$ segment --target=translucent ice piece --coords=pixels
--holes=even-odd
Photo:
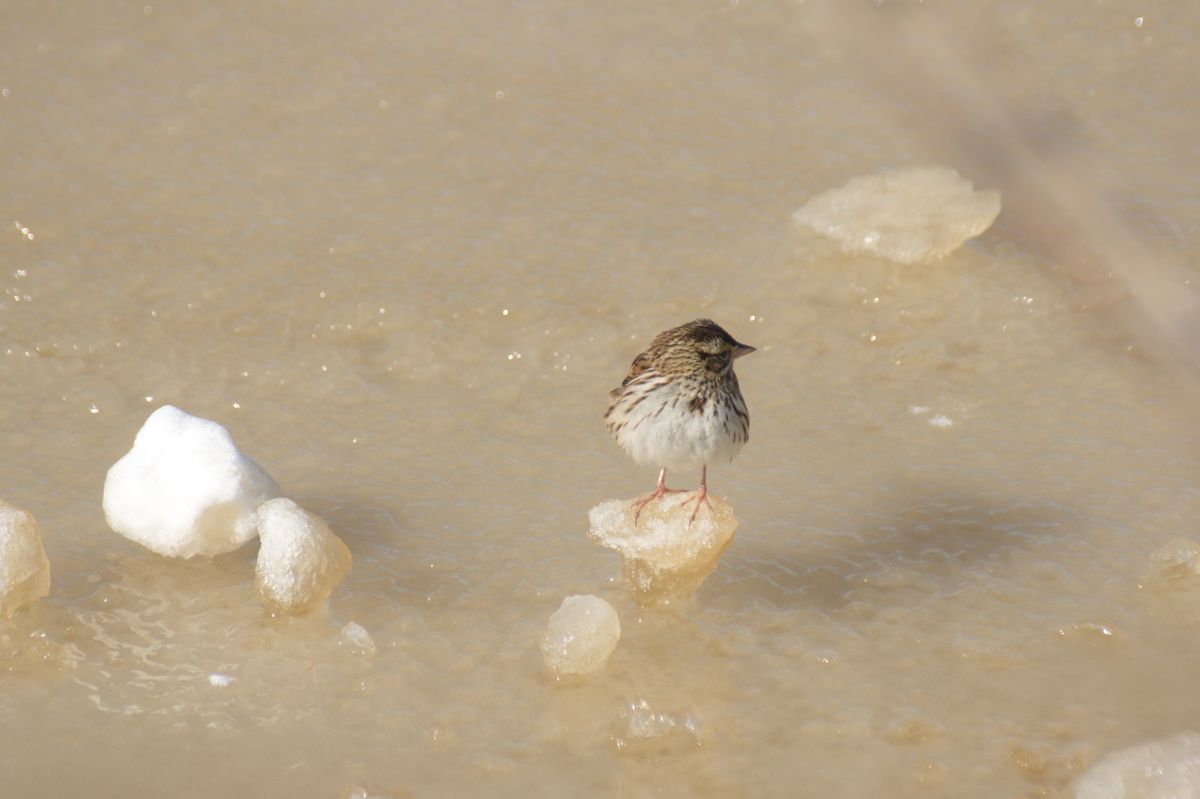
[[[692,713],[680,713],[674,714],[655,710],[644,698],[630,703],[620,712],[611,728],[611,737],[618,750],[630,750],[649,753],[654,751],[665,752],[686,750],[703,744],[703,737],[700,723]]]
[[[255,536],[255,511],[262,502],[280,493],[275,483],[258,465],[237,450],[228,431],[218,423],[190,415],[168,404],[153,412],[135,437],[132,449],[109,469],[104,488],[103,505],[107,523],[114,531],[162,555],[177,557],[211,556],[235,550]]]
[[[49,594],[50,574],[49,563],[43,548],[36,520],[31,513],[0,500],[0,618],[10,618],[15,610]]]
[[[942,167],[909,167],[852,179],[843,186],[814,197],[793,215],[794,221],[840,242],[846,251],[871,253],[900,263],[914,263],[936,260],[959,248],[965,241],[986,231],[1000,212],[1000,195],[994,191],[977,191],[953,169]]]
[[[1075,784],[1075,799],[1200,799],[1200,734],[1186,733],[1170,738],[1144,743],[1110,753],[1089,769]]]
[[[258,512],[258,528],[261,544],[256,566],[257,585],[264,604],[272,612],[301,613],[309,611],[327,598],[350,570],[352,562],[351,553],[323,519],[306,511],[288,498],[276,498],[263,503]]]
[[[373,639],[365,628],[356,622],[351,621],[343,626],[342,631],[343,639],[355,652],[370,656],[376,654],[377,648]]]
[[[1193,579],[1200,576],[1200,542],[1181,538],[1169,541],[1151,555],[1150,561],[1152,575],[1162,580]]]
[[[695,504],[686,504],[690,494],[672,494],[646,505],[635,527],[632,500],[608,500],[592,508],[589,514],[589,537],[603,546],[616,550],[621,555],[621,573],[624,580],[641,603],[667,603],[690,596],[716,567],[722,553],[732,540],[737,524],[731,507],[719,498],[709,495],[712,508],[702,507],[694,521],[689,521]]]
[[[550,619],[541,647],[545,666],[559,674],[589,674],[603,667],[619,641],[621,630],[618,616],[614,608],[604,600],[593,595],[567,596]]]

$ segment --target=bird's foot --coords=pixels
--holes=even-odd
[[[636,527],[640,514],[647,504],[655,500],[661,500],[666,494],[683,493],[683,489],[670,489],[661,484],[659,484],[654,491],[637,501],[634,507],[635,511],[634,518]]]
[[[695,520],[702,505],[706,505],[711,513],[713,509],[709,499],[706,485],[702,484],[689,498],[682,503],[681,507],[685,507],[694,501],[696,505],[689,519],[689,527]]]

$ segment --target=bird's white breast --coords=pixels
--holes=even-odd
[[[673,470],[698,468],[708,463],[729,461],[739,452],[746,439],[741,419],[724,404],[714,399],[705,402],[701,412],[690,408],[695,394],[681,390],[673,384],[648,383],[623,401],[623,425],[615,433],[618,443],[639,463]],[[644,400],[635,402],[644,393]]]

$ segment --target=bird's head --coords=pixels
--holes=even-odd
[[[667,332],[674,333],[674,345],[683,349],[689,359],[694,359],[710,377],[724,377],[732,371],[734,359],[755,351],[754,347],[740,343],[713,321],[706,319],[698,319]]]

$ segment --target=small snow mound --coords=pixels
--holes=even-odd
[[[0,500],[0,618],[10,619],[15,610],[47,595],[50,587],[50,570],[36,520],[31,513]]]
[[[1075,784],[1075,799],[1200,799],[1200,735],[1189,732],[1170,738],[1137,745],[1108,754],[1084,774]]]
[[[994,191],[977,191],[953,169],[942,167],[909,167],[852,179],[843,186],[815,196],[793,215],[794,221],[840,242],[846,251],[871,253],[901,263],[927,262],[941,258],[958,248],[968,239],[979,235],[988,229],[1000,212],[1000,195]]]
[[[302,613],[309,611],[327,598],[350,570],[352,562],[351,553],[323,519],[306,511],[288,498],[277,498],[263,503],[257,514],[261,545],[256,565],[257,584],[264,604],[273,612]]]
[[[366,629],[356,622],[350,621],[342,629],[343,638],[355,651],[368,656],[375,654],[377,650],[375,642]]]
[[[223,674],[217,673],[213,673],[208,676],[208,681],[211,686],[221,688],[227,687],[233,683],[236,678]]]
[[[618,614],[609,603],[593,595],[567,596],[550,619],[541,647],[544,664],[557,674],[590,674],[603,667],[619,641],[621,630]]]
[[[713,508],[702,507],[693,522],[691,517],[695,504],[687,502],[693,494],[671,494],[647,505],[635,526],[632,500],[608,500],[592,508],[589,514],[589,537],[601,545],[617,551],[621,557],[622,577],[639,601],[667,603],[690,596],[716,567],[722,553],[732,540],[737,524],[731,507],[721,499],[708,495]]]
[[[174,557],[213,556],[237,549],[255,536],[255,511],[262,502],[280,493],[275,483],[259,466],[238,451],[227,429],[215,422],[190,415],[170,404],[153,411],[135,437],[133,448],[107,471],[102,503],[109,528],[157,553]]]

